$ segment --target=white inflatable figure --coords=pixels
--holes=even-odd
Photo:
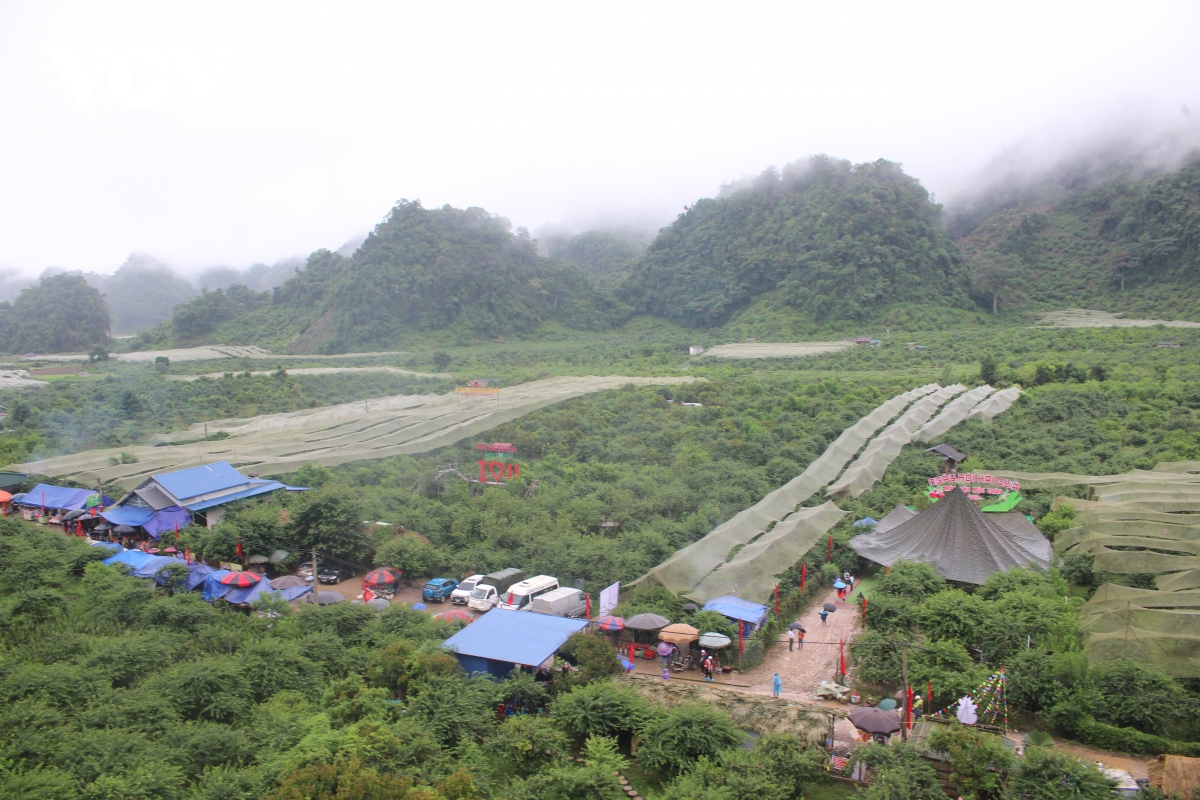
[[[963,724],[972,725],[976,724],[977,720],[977,705],[969,695],[964,697],[959,701],[956,715],[958,720]]]

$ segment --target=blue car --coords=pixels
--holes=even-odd
[[[424,600],[431,601],[443,602],[450,597],[455,588],[459,585],[456,580],[444,578],[434,578],[427,582],[423,588],[422,595]]]

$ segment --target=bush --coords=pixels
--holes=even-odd
[[[928,739],[929,750],[948,754],[950,758],[950,782],[955,789],[981,800],[997,800],[1005,794],[1006,773],[1014,764],[1014,756],[997,736],[957,724],[949,726],[937,726]]]
[[[640,728],[649,717],[650,707],[646,700],[633,688],[608,681],[601,681],[578,687],[558,697],[552,707],[553,718],[560,728],[579,743],[593,736],[613,736],[634,731]]]
[[[698,704],[686,704],[669,710],[667,714],[647,725],[642,732],[642,743],[637,754],[637,762],[646,768],[671,777],[678,775],[701,757],[713,758],[723,751],[738,746],[746,736],[735,727],[727,715],[709,706]]]
[[[1095,765],[1053,750],[1029,746],[1024,759],[1019,762],[1011,782],[1011,790],[1023,800],[1059,800],[1066,796],[1080,800],[1112,800],[1112,785]]]
[[[938,576],[930,564],[899,561],[890,566],[885,575],[877,578],[875,586],[876,593],[906,598],[915,602],[919,602],[946,589],[948,585],[944,579]]]

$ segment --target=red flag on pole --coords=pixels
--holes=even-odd
[[[77,520],[76,525],[76,535],[80,537],[84,537],[84,533],[81,521]]]
[[[192,563],[191,559],[190,548],[185,546],[185,562],[190,565]]]
[[[780,613],[779,600],[779,587],[777,583],[774,588],[775,600],[775,613],[778,618]]]
[[[831,562],[832,558],[833,540],[833,536],[834,535],[830,534],[828,542],[828,546],[827,561]]]
[[[739,654],[743,653],[744,624],[742,620],[739,620]]]
[[[635,659],[636,647],[634,643],[629,644],[629,660],[630,664],[629,671],[632,672],[635,670]]]
[[[89,509],[89,517],[94,518],[96,514],[96,507],[94,506],[90,508]]]
[[[585,594],[585,619],[590,619],[591,605],[590,594]]]
[[[801,589],[801,592],[805,590],[806,581],[807,567],[806,563],[802,563]]]
[[[862,626],[865,630],[866,624],[865,620],[868,604],[868,600],[864,595],[862,605]]]
[[[178,523],[174,523],[174,529],[175,541],[177,545],[179,541],[179,527]]]
[[[932,684],[930,680],[927,685],[926,711],[931,714],[933,707]]]
[[[365,604],[376,597],[375,593],[371,589],[367,588],[363,590],[363,595],[362,599]]]
[[[844,639],[839,639],[839,674],[845,677],[846,671],[844,653]]]
[[[911,686],[906,688],[906,704],[904,718],[904,722],[907,729],[911,732],[912,726],[912,713],[914,694]]]
[[[239,560],[244,560],[244,552],[243,545],[239,539],[236,546],[236,554]]]

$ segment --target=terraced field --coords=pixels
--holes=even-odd
[[[718,345],[706,350],[702,355],[723,358],[749,359],[764,358],[794,358],[803,357],[852,348],[857,345],[844,341],[832,341],[828,342],[760,343],[747,342]]]
[[[457,395],[397,395],[296,412],[197,423],[186,430],[157,436],[147,446],[92,450],[14,466],[17,471],[71,479],[91,486],[99,479],[130,489],[152,474],[223,460],[249,472],[272,476],[292,472],[308,462],[328,466],[364,459],[377,459],[403,453],[425,453],[486,431],[538,409],[581,395],[627,385],[658,385],[687,383],[698,379],[689,377],[663,377],[590,376],[553,378],[502,389],[497,399],[467,400]],[[122,452],[136,456],[137,463],[112,465],[109,460],[119,460]],[[209,439],[220,432],[229,438]]]
[[[1039,315],[1038,327],[1065,328],[1126,327],[1153,327],[1159,325],[1180,328],[1199,328],[1200,323],[1176,320],[1126,319],[1123,314],[1083,309],[1068,309],[1063,311],[1051,312]]]

